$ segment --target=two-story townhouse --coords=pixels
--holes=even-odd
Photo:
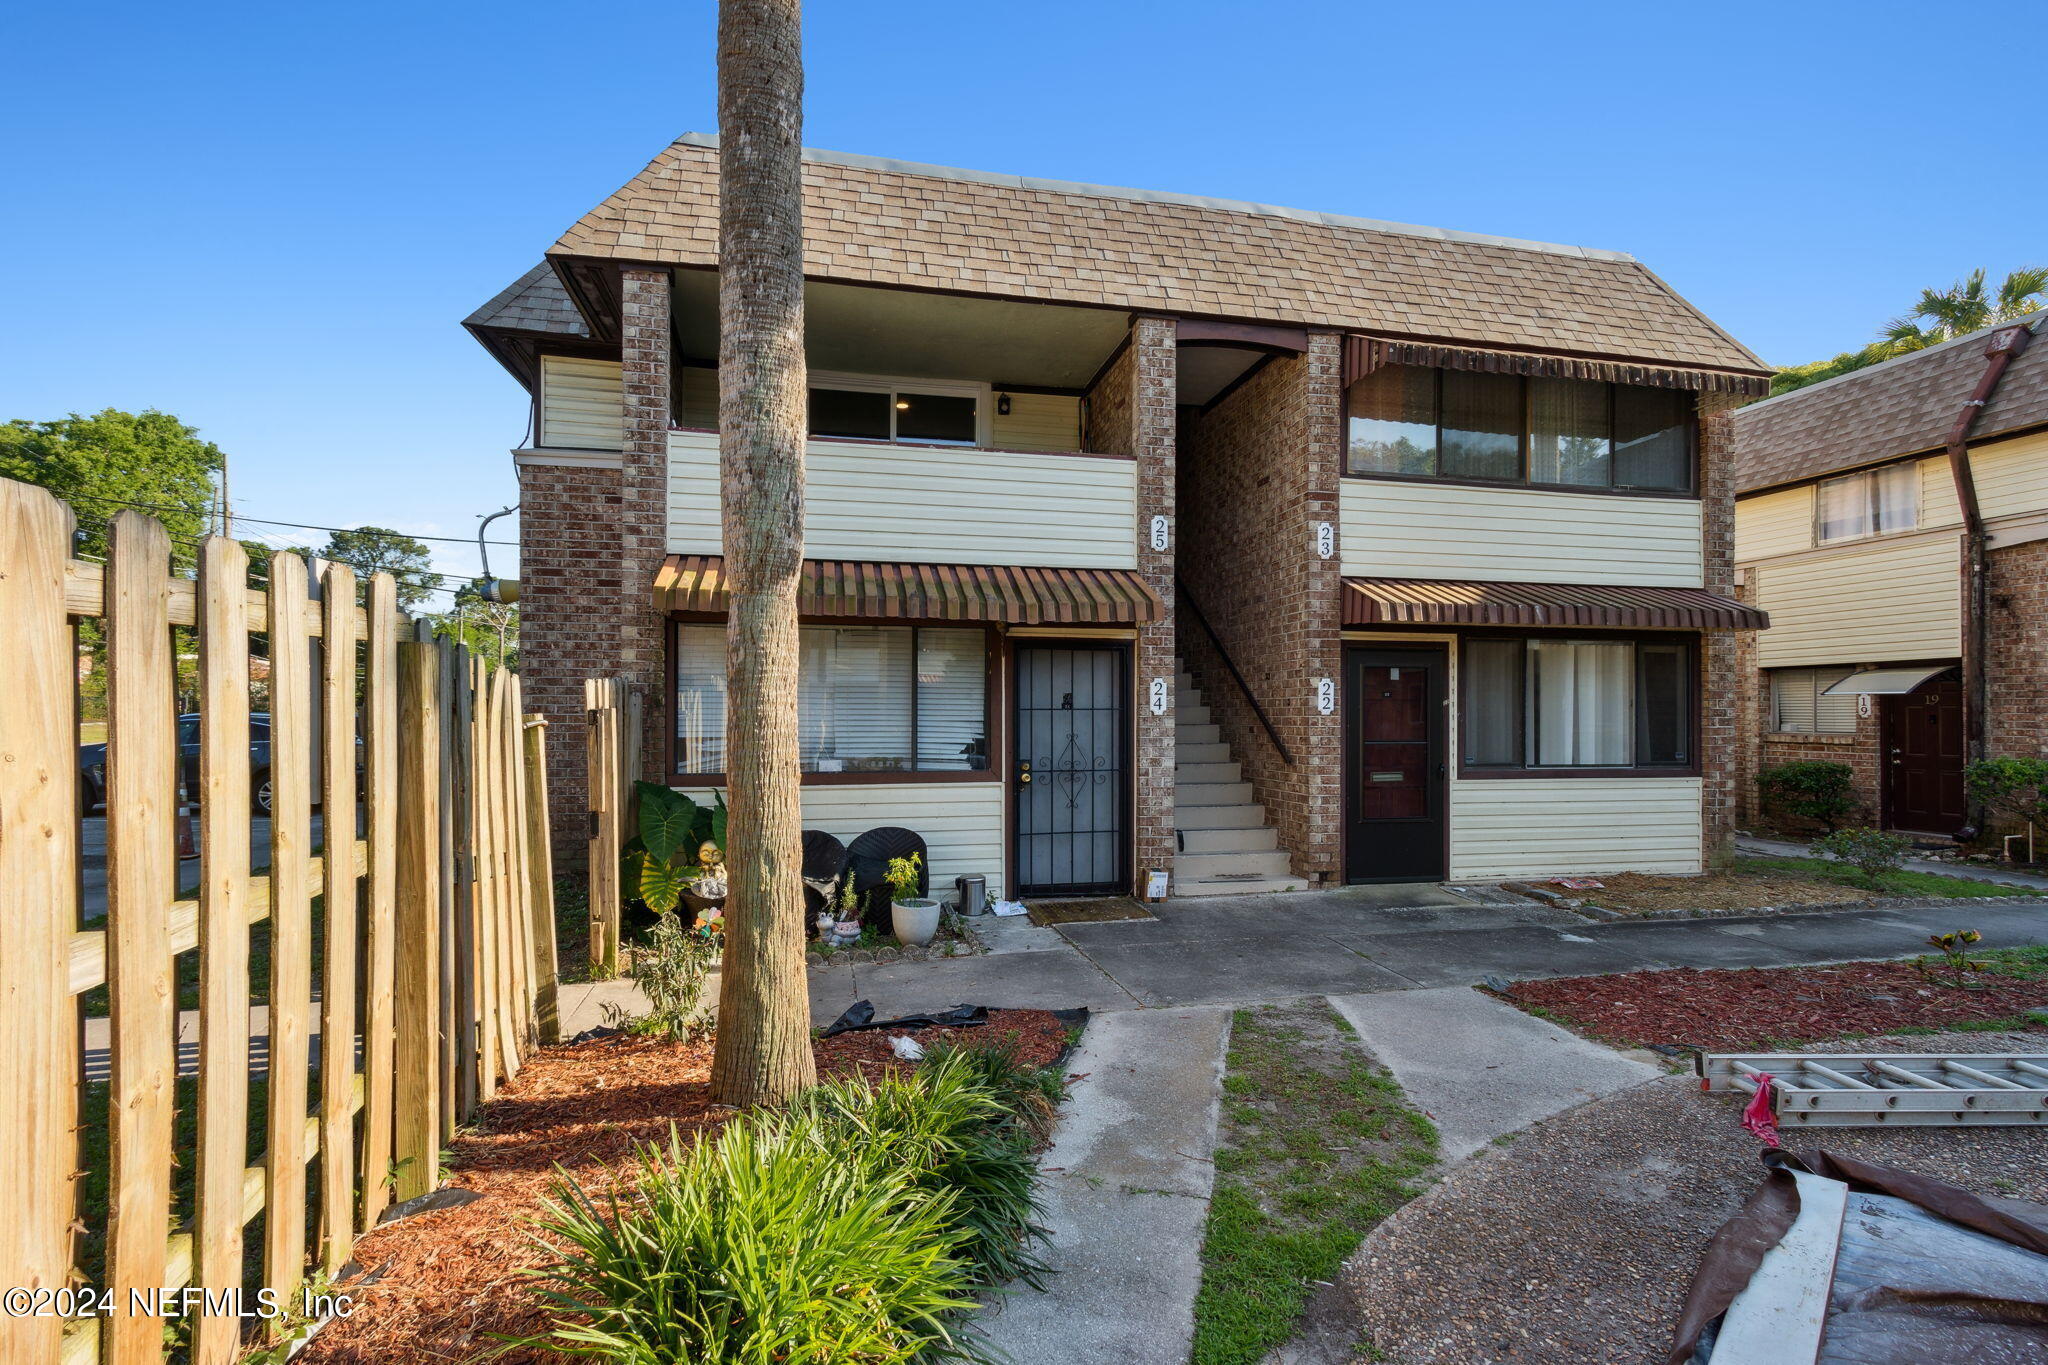
[[[890,824],[924,836],[937,882],[979,872],[999,894],[1129,891],[1165,871],[1178,895],[1391,879],[1699,868],[1733,798],[1733,633],[1762,619],[1731,598],[1725,408],[1764,384],[1762,365],[1629,256],[1255,205],[808,152],[805,179],[810,429],[799,703],[806,825],[846,836]],[[531,436],[520,449],[526,694],[559,722],[551,752],[561,838],[581,838],[581,678],[624,675],[649,693],[647,771],[687,790],[717,787],[723,764],[723,597],[716,428],[716,140],[689,134],[583,219],[466,325],[532,393]]]
[[[2043,323],[2039,317],[1954,340],[1746,407],[1735,418],[1737,459],[1736,554],[1746,598],[1771,613],[1772,630],[1756,639],[1743,663],[1745,768],[1749,776],[1798,758],[1848,763],[1867,819],[1904,832],[1951,836],[1971,821],[1962,770],[1973,757],[2048,754],[2048,348],[2026,345]],[[1763,816],[1750,780],[1747,818]]]

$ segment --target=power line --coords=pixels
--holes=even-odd
[[[368,529],[385,530],[417,540],[473,545],[480,543],[472,538],[426,535],[414,535],[385,528],[341,528],[250,516],[239,512],[233,514],[235,520],[267,525],[278,525],[333,534]],[[81,493],[73,493],[65,496],[77,500],[83,500],[148,511],[191,513],[191,508],[137,502]],[[513,548],[519,548],[519,542],[486,541],[482,544]]]

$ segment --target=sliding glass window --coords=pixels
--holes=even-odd
[[[1693,647],[1689,641],[1539,637],[1467,639],[1461,660],[1462,766],[1468,775],[1527,770],[1669,770],[1691,768],[1694,725]]]
[[[1595,490],[1690,492],[1693,486],[1692,394],[1688,391],[1647,388],[1594,381],[1404,366],[1385,366],[1353,383],[1348,394],[1348,474]]]

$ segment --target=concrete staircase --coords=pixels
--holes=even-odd
[[[1291,874],[1289,854],[1278,846],[1277,832],[1267,824],[1263,807],[1255,802],[1251,784],[1244,779],[1190,675],[1182,670],[1176,678],[1176,762],[1175,817],[1178,841],[1172,879],[1172,895],[1181,897],[1266,893],[1304,888],[1306,881]]]

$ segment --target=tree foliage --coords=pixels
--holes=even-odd
[[[105,558],[107,522],[126,505],[134,505],[162,522],[173,539],[173,555],[180,563],[192,563],[214,501],[214,476],[225,466],[223,453],[177,417],[152,409],[136,414],[109,408],[89,416],[73,413],[51,422],[17,418],[0,425],[0,475],[45,488],[73,505],[82,537],[79,551],[92,558]]]
[[[1944,291],[1925,287],[1911,311],[1887,324],[1876,340],[1858,350],[1843,352],[1829,359],[1779,370],[1773,379],[1772,395],[1789,392],[2002,323],[2015,321],[2043,308],[2048,294],[2048,268],[2028,267],[2009,272],[1994,292],[1988,286],[1985,269],[1979,268]]]
[[[372,526],[332,532],[325,546],[317,552],[320,557],[348,564],[365,580],[377,572],[390,572],[396,582],[399,605],[408,611],[422,602],[437,585],[439,577],[430,571],[431,552],[423,542],[391,529]]]
[[[457,590],[453,609],[434,620],[437,635],[465,646],[495,667],[517,668],[519,648],[520,610],[518,605],[484,601],[474,584],[466,584]]]

